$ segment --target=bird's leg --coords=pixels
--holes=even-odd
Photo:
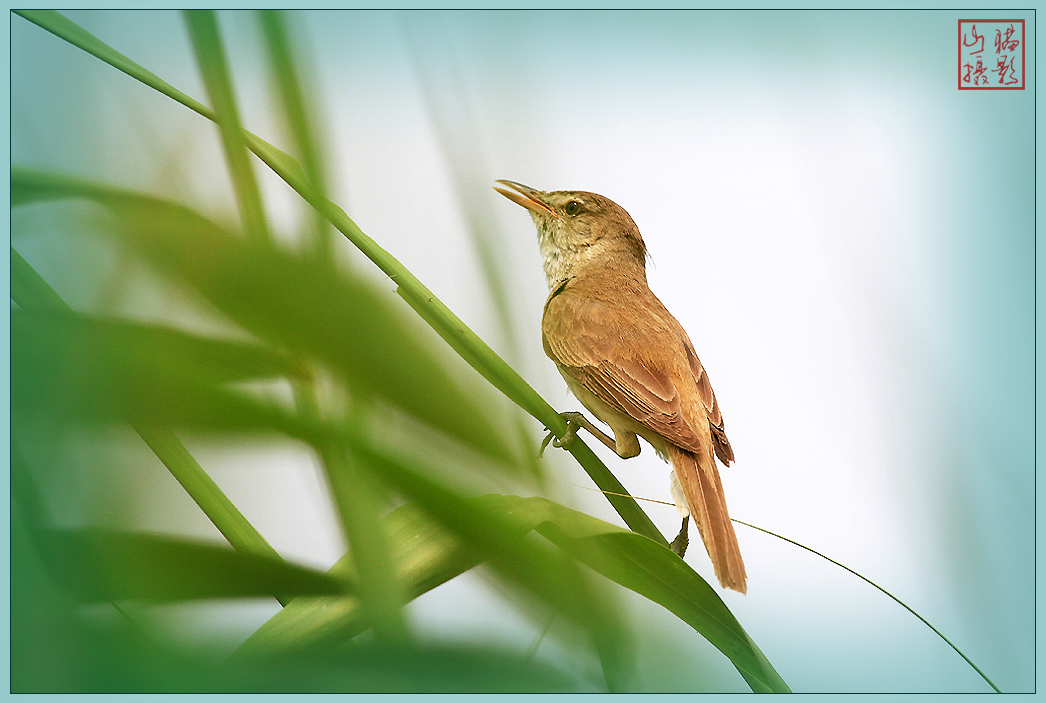
[[[688,522],[689,516],[682,518],[682,523],[680,531],[673,541],[669,545],[671,550],[681,558],[683,558],[689,543],[688,534]]]
[[[550,440],[553,446],[560,448],[568,446],[576,436],[578,428],[583,428],[613,451],[618,452],[617,442],[587,420],[582,413],[570,411],[559,414],[567,421],[567,429],[562,438],[557,438],[551,433],[544,438],[539,453],[540,457]]]
[[[579,412],[565,412],[560,414],[567,422],[568,427],[566,432],[562,438],[553,440],[553,446],[562,447],[570,443],[574,438],[579,427],[586,429],[587,431],[613,451],[617,452],[617,445],[616,441],[607,435],[585,418],[583,414]]]

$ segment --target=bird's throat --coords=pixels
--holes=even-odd
[[[543,267],[550,290],[554,288],[564,280],[576,274],[577,270],[584,265],[588,246],[576,247],[564,246],[556,240],[556,234],[547,223],[540,221],[535,216],[538,232],[539,246],[543,261]]]

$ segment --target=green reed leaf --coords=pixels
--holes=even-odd
[[[348,594],[340,596],[299,597],[289,603],[248,638],[237,650],[235,658],[255,659],[259,658],[272,659],[328,651],[367,629],[369,622],[359,596]],[[478,565],[482,559],[479,553],[434,521],[414,503],[407,503],[382,518],[388,551],[388,558],[405,588],[409,599],[413,599]],[[351,552],[338,560],[328,572],[332,577],[355,573],[354,560]]]
[[[53,312],[41,313],[11,311],[11,364],[20,371],[12,377],[11,398],[13,410],[92,422],[118,420],[170,425],[190,425],[210,429],[249,429],[263,427],[287,427],[276,408],[249,401],[245,396],[220,385],[226,381],[256,376],[259,371],[272,372],[281,364],[276,356],[246,346],[199,339],[164,328],[100,320],[71,313]],[[173,355],[178,350],[189,352],[184,358]]]
[[[112,234],[163,272],[192,286],[227,316],[261,338],[291,352],[319,358],[344,375],[350,386],[359,386],[475,448],[514,466],[514,456],[489,416],[495,402],[483,402],[483,388],[462,389],[443,367],[445,362],[418,339],[424,332],[380,291],[361,280],[341,276],[324,265],[273,247],[244,241],[186,207],[157,198],[67,178],[13,169],[12,187],[22,202],[59,198],[89,198],[107,207],[121,222]]]
[[[95,529],[69,530],[40,530],[36,537],[48,571],[62,587],[80,602],[101,602],[137,599],[164,601],[212,598],[255,597],[280,593],[289,595],[338,593],[346,590],[345,582],[329,575],[269,557],[239,552],[229,548],[163,536]]]

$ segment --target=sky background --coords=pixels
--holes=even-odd
[[[941,11],[503,12],[308,12],[295,17],[312,80],[312,109],[323,125],[334,201],[501,354],[558,410],[580,409],[540,347],[540,313],[547,292],[531,218],[490,188],[501,177],[546,190],[589,190],[608,196],[632,214],[650,250],[649,285],[687,330],[713,382],[738,461],[722,473],[732,516],[791,538],[847,564],[895,594],[945,633],[1005,691],[1031,691],[1034,683],[1034,23],[1032,13],[1006,13],[998,19],[1027,19],[1026,91],[958,91],[958,13]],[[16,16],[12,18],[12,161],[175,197],[216,218],[236,217],[214,125]],[[749,578],[749,594],[723,593],[724,600],[788,684],[796,691],[985,691],[987,686],[948,646],[896,603],[839,568],[773,537],[737,526]],[[245,449],[187,443],[249,518],[284,556],[325,569],[344,552],[332,511],[309,457],[289,443],[257,446],[244,473]],[[206,102],[182,18],[177,12],[70,12],[69,18],[184,92]],[[422,631],[497,638],[528,629],[478,577],[469,575],[418,599],[411,612]],[[278,146],[285,140],[273,115],[256,19],[248,13],[221,13],[244,126]],[[674,618],[635,598],[628,605],[658,633],[643,651],[650,662],[712,667],[711,689],[746,690],[730,664]],[[84,292],[77,245],[39,235],[13,244],[59,291],[87,310],[106,297],[105,285]],[[149,529],[212,536],[216,533],[169,476],[160,475],[135,519]],[[267,603],[233,607],[181,606],[167,611],[172,628],[185,618],[210,621],[216,638],[242,639],[276,610]],[[595,448],[633,495],[669,501],[667,468],[649,448],[628,463]],[[568,456],[551,450],[544,461],[559,479],[556,498],[612,522],[618,518]],[[507,319],[492,306],[472,233],[478,226],[497,243],[496,261],[512,308]],[[288,188],[263,175],[273,225],[289,230],[303,211]],[[646,508],[666,536],[679,529],[674,507]],[[696,541],[686,560],[712,583],[712,567]],[[170,321],[171,312],[136,300],[132,314]],[[366,270],[370,264],[339,239],[344,264]]]

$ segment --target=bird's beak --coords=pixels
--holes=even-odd
[[[515,182],[504,180],[496,181],[507,186],[519,192],[514,192],[495,187],[496,191],[518,204],[543,216],[560,217],[556,210],[543,200],[545,193]]]

